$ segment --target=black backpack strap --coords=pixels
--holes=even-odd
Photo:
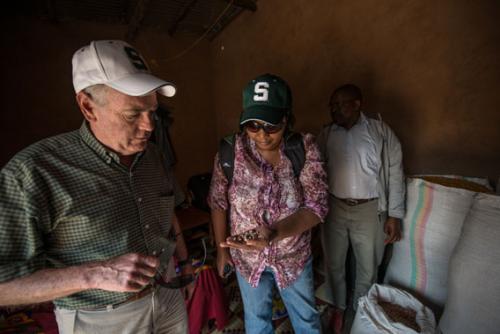
[[[303,167],[305,163],[305,150],[302,135],[299,133],[290,132],[285,135],[285,146],[284,150],[286,155],[291,162],[293,167],[294,175],[297,179],[299,177]]]
[[[225,175],[229,185],[231,184],[233,175],[235,154],[234,152],[235,134],[227,136],[220,140],[218,154],[219,152],[219,163]]]

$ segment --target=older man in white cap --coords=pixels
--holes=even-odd
[[[162,152],[147,141],[154,128],[153,114],[157,108],[157,92],[168,97],[175,95],[175,86],[152,75],[140,54],[124,41],[93,41],[73,55],[73,81],[77,102],[85,119],[80,129],[40,141],[17,154],[0,172],[0,305],[18,305],[53,301],[60,333],[187,333],[187,318],[181,291],[159,287],[155,282],[163,283],[164,274],[174,251],[181,263],[187,263],[187,252],[182,237],[168,239],[169,231],[179,236],[180,228],[173,212],[175,203],[173,175],[163,163]],[[182,268],[185,273],[193,272],[188,264]]]

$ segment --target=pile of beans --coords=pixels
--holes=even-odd
[[[399,305],[384,301],[379,301],[378,303],[382,308],[391,321],[400,323],[404,325],[409,328],[410,328],[419,333],[421,331],[420,327],[416,322],[416,311],[411,309],[405,308]]]

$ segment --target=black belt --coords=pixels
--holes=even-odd
[[[136,301],[144,297],[149,295],[154,291],[155,287],[152,285],[148,285],[147,287],[140,291],[132,295],[124,301],[120,302],[116,304],[102,306],[83,308],[81,308],[81,310],[88,311],[96,311],[110,309],[115,309],[120,306],[122,306],[131,302]]]
[[[344,203],[349,206],[355,206],[369,202],[374,200],[378,198],[361,199],[343,198],[339,198],[334,196],[335,198],[336,199]]]

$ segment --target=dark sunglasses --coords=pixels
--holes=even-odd
[[[284,122],[274,125],[266,123],[260,123],[255,121],[251,121],[244,124],[245,128],[249,131],[253,133],[257,133],[261,128],[266,134],[273,134],[278,132],[283,129],[283,128],[285,124]]]

